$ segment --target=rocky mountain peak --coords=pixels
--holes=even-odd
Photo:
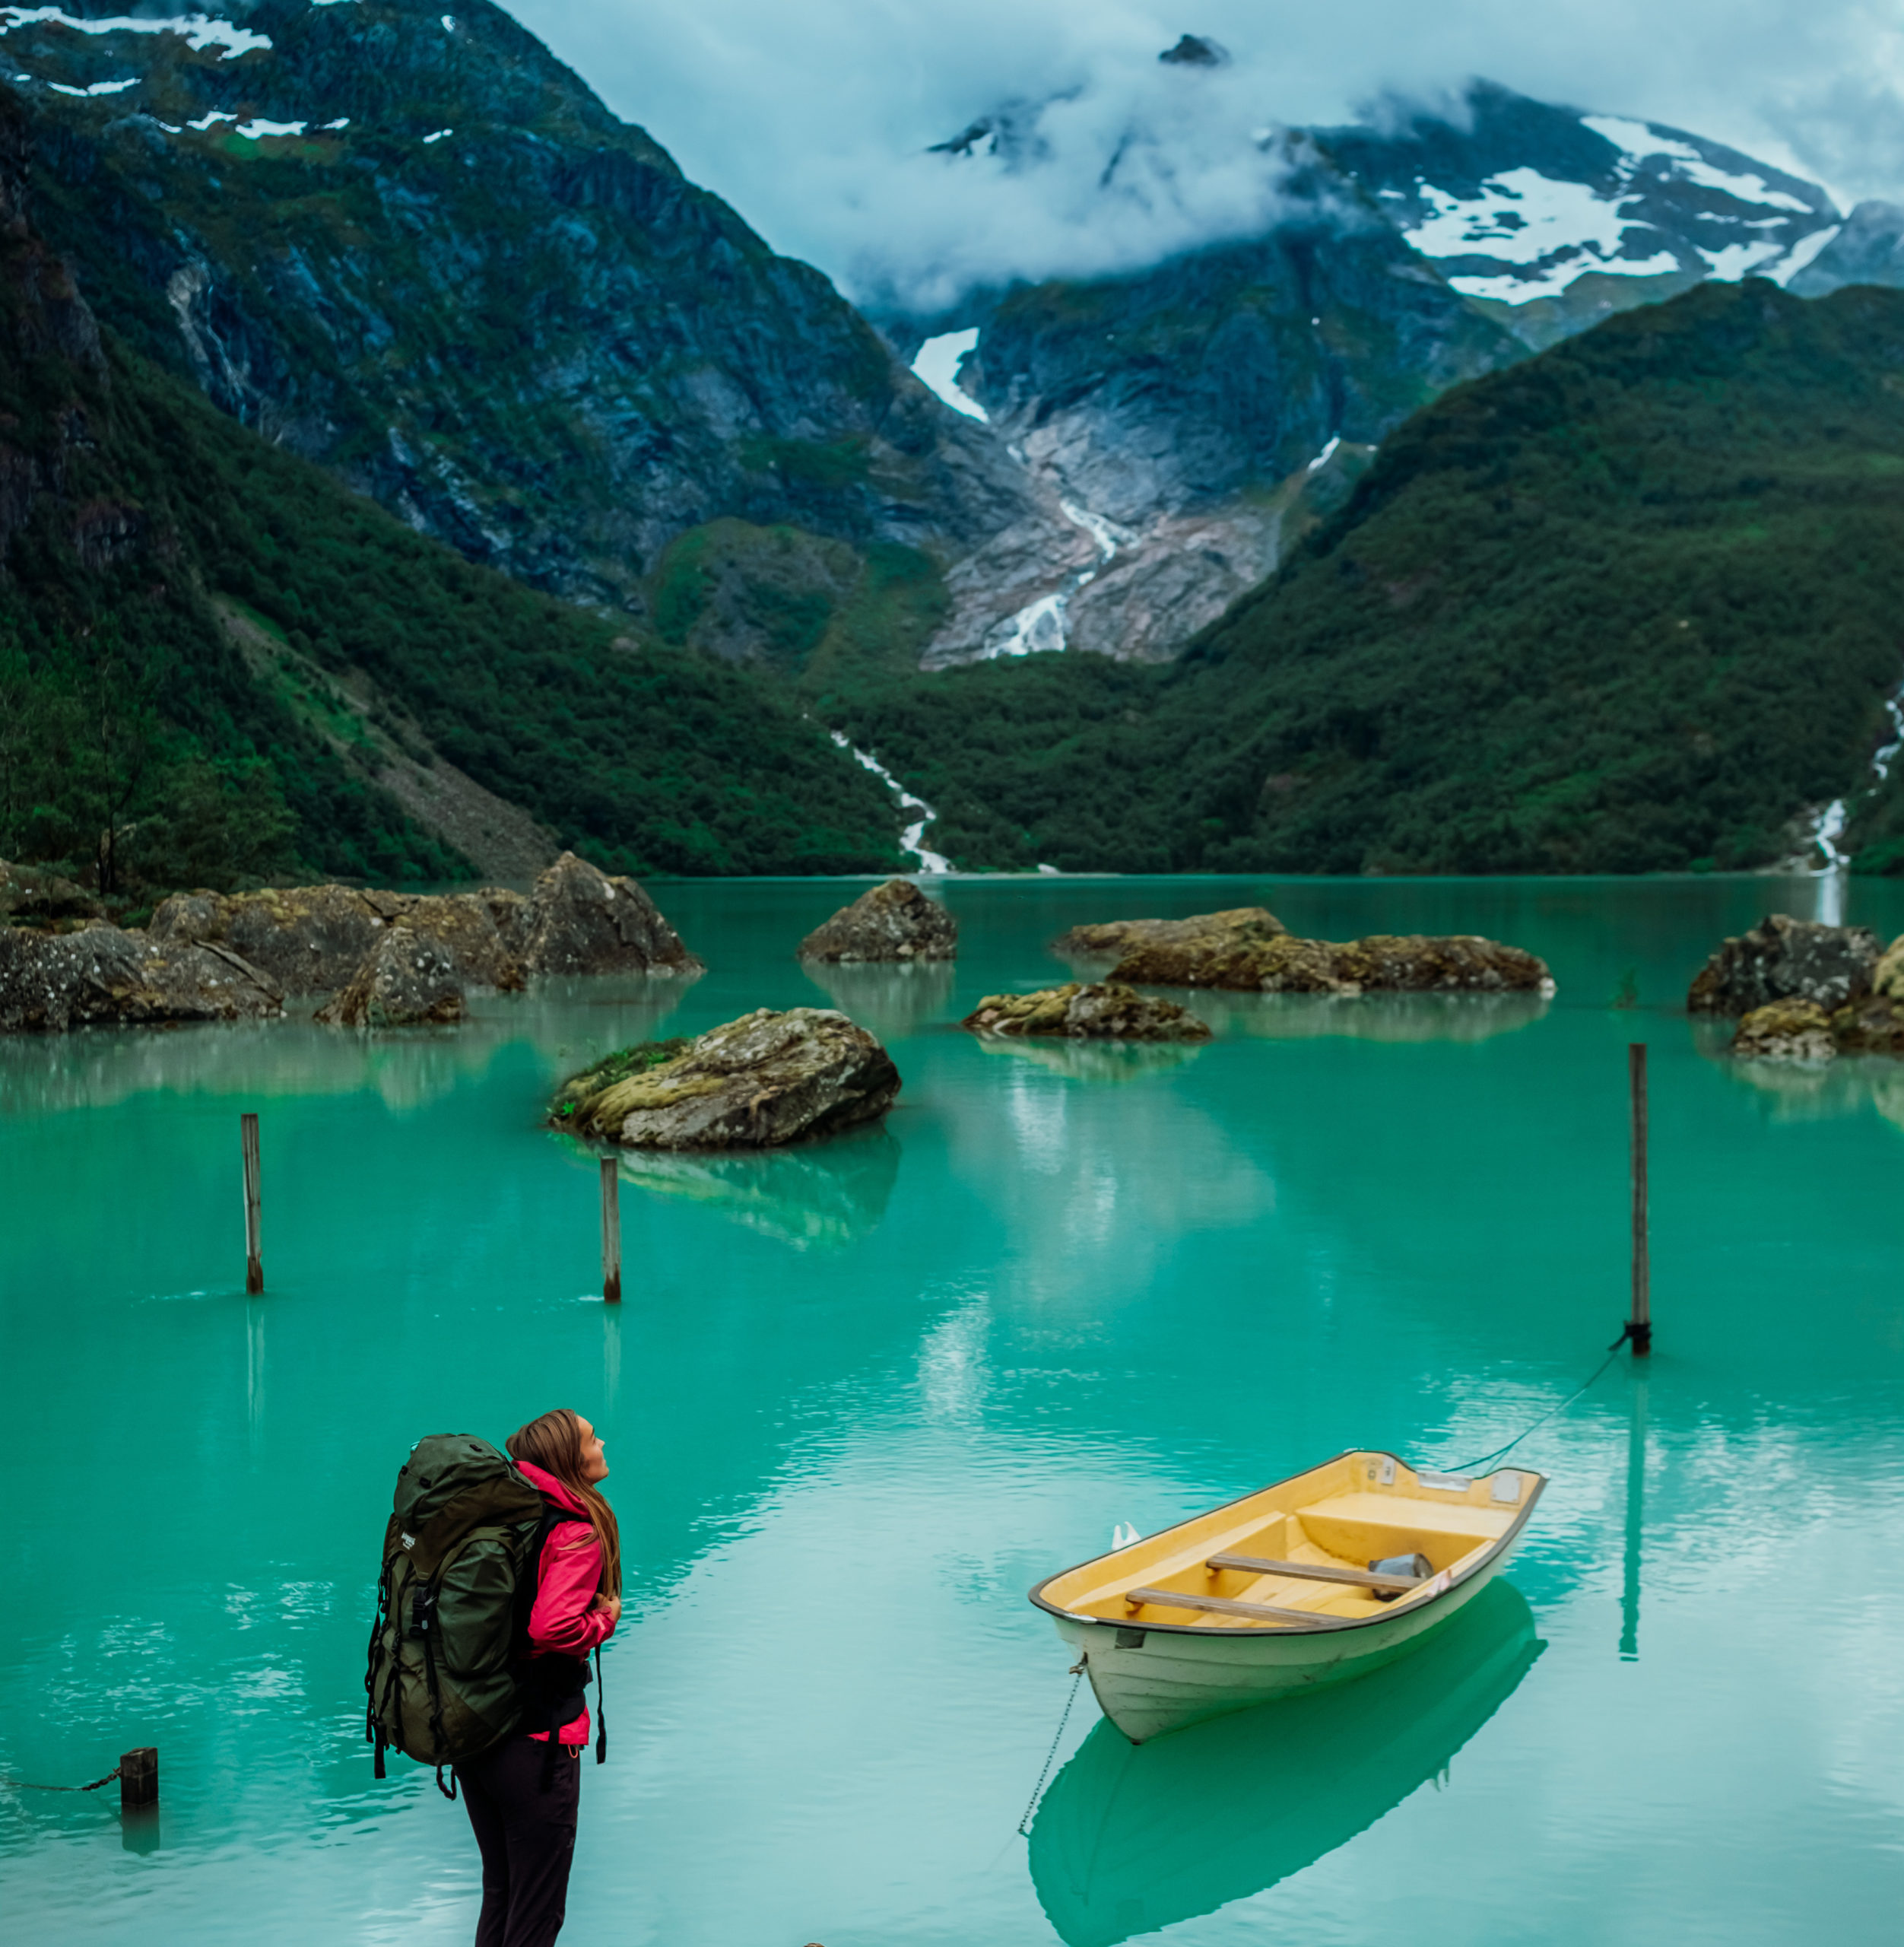
[[[1175,44],[1158,54],[1157,61],[1166,65],[1209,68],[1225,66],[1230,64],[1230,55],[1225,47],[1210,37],[1185,33]]]

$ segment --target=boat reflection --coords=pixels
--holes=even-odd
[[[952,961],[916,963],[855,964],[801,963],[805,976],[826,992],[835,1007],[883,1040],[903,1037],[949,1009],[957,970]]]
[[[799,1248],[833,1247],[850,1243],[872,1231],[884,1214],[898,1172],[901,1145],[887,1129],[877,1128],[813,1143],[747,1154],[627,1151],[619,1158],[621,1181],[639,1191],[699,1202],[744,1226]],[[633,1233],[629,1244],[631,1259],[639,1256],[639,1209],[624,1203],[624,1222]],[[571,1145],[592,1161],[596,1152]]]
[[[1100,1722],[1058,1775],[1039,1810],[1029,1841],[1031,1873],[1044,1913],[1068,1947],[1105,1947],[1215,1910],[1271,1887],[1346,1843],[1442,1771],[1513,1691],[1542,1650],[1527,1601],[1510,1583],[1494,1583],[1419,1650],[1358,1682],[1200,1724],[1134,1748],[1107,1722]]]

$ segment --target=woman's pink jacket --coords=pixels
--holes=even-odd
[[[582,1659],[614,1632],[614,1622],[608,1611],[592,1606],[599,1588],[602,1564],[601,1552],[589,1528],[563,1522],[552,1529],[544,1544],[539,1564],[538,1589],[527,1628],[532,1656],[552,1653]],[[586,1514],[580,1499],[553,1475],[530,1463],[518,1462],[518,1469],[536,1489],[567,1511]],[[572,1746],[586,1745],[591,1736],[591,1718],[585,1707],[580,1716],[560,1731],[560,1742]],[[529,1734],[546,1739],[546,1732]]]

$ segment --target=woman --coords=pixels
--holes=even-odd
[[[589,1654],[613,1633],[620,1612],[619,1538],[614,1513],[598,1488],[609,1472],[602,1442],[588,1420],[570,1409],[557,1409],[519,1428],[505,1444],[518,1469],[561,1517],[549,1526],[538,1557],[537,1587],[528,1623],[530,1705],[524,1729],[456,1770],[482,1859],[483,1898],[475,1947],[548,1947],[562,1926],[578,1816],[581,1753],[590,1739],[590,1716],[582,1691]]]

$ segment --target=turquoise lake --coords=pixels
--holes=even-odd
[[[0,1776],[81,1783],[142,1743],[161,1750],[158,1818],[123,1828],[115,1798],[0,1790],[0,1910],[21,1942],[452,1943],[474,1933],[477,1859],[464,1814],[406,1760],[378,1785],[362,1736],[363,1656],[378,1554],[396,1468],[426,1432],[506,1433],[555,1403],[578,1406],[605,1432],[624,1540],[629,1604],[605,1660],[610,1761],[588,1769],[566,1939],[656,1947],[1097,1947],[1136,1937],[1206,1947],[1296,1938],[1311,1947],[1895,1941],[1904,1877],[1904,1064],[1750,1070],[1680,1008],[1709,949],[1770,909],[1814,916],[1829,887],[1804,880],[1361,881],[1052,879],[946,881],[963,937],[955,968],[808,979],[792,949],[858,883],[658,881],[650,889],[710,970],[694,983],[591,983],[481,1001],[465,1030],[361,1038],[300,1023],[14,1040],[0,1047],[0,1400],[13,1455],[0,1660]],[[1029,1842],[1017,1828],[1071,1690],[1068,1653],[1024,1591],[1045,1574],[1356,1445],[1447,1466],[1493,1448],[1574,1391],[1621,1327],[1629,1277],[1626,1044],[1651,1050],[1655,1355],[1620,1361],[1515,1456],[1552,1482],[1506,1580],[1421,1653],[1360,1683],[1128,1748],[1081,1692]],[[1477,931],[1541,953],[1560,984],[1552,1001],[1192,996],[1217,1038],[1192,1052],[981,1047],[954,1025],[983,993],[1067,977],[1044,942],[1073,923],[1265,903],[1300,933]],[[839,1004],[888,1042],[906,1088],[883,1129],[773,1157],[626,1161],[626,1303],[601,1304],[595,1161],[539,1126],[551,1084],[609,1047],[769,1006]],[[262,1116],[267,1296],[244,1298],[238,1116]],[[1904,882],[1852,882],[1845,918],[1904,932]]]

